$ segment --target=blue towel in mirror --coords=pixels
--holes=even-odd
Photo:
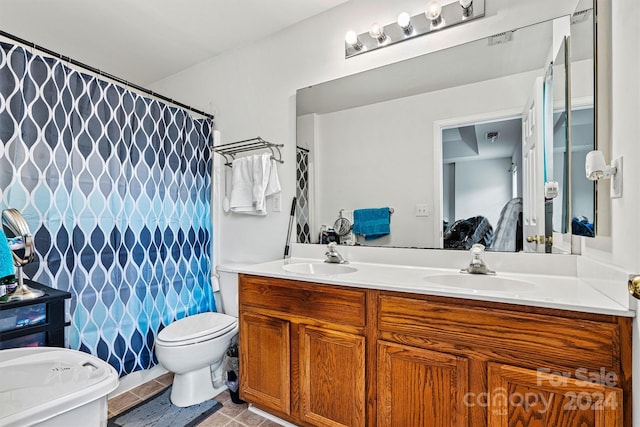
[[[388,207],[383,208],[378,208],[358,209],[354,210],[354,216],[353,231],[355,234],[364,236],[366,240],[372,240],[390,234],[390,211]]]
[[[0,279],[10,275],[15,275],[15,269],[14,265],[12,252],[8,244],[8,240],[4,232],[0,226]]]

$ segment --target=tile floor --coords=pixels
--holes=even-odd
[[[280,425],[248,411],[248,404],[237,405],[233,403],[230,398],[229,393],[226,391],[213,398],[221,403],[224,406],[198,425],[201,427],[277,427]],[[172,381],[172,374],[168,373],[108,400],[108,407],[109,417],[116,415],[134,406],[149,397],[158,393],[171,385]]]

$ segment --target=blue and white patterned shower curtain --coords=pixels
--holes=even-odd
[[[26,276],[50,286],[71,292],[69,347],[93,354],[110,363],[121,375],[154,366],[153,342],[159,330],[174,320],[185,316],[215,309],[210,283],[212,232],[210,213],[211,121],[193,119],[184,111],[141,96],[115,84],[72,70],[58,60],[35,55],[13,44],[0,43],[0,210],[12,206],[23,213],[35,237],[37,261],[25,268]]]

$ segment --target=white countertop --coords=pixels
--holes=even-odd
[[[568,310],[592,313],[634,317],[635,311],[622,305],[598,290],[585,281],[572,276],[507,273],[498,272],[492,277],[505,284],[501,290],[485,289],[483,285],[466,285],[472,281],[485,281],[493,279],[486,276],[462,274],[459,269],[436,268],[357,262],[352,262],[347,265],[356,268],[354,272],[339,274],[309,274],[289,272],[283,269],[286,261],[280,260],[250,265],[228,265],[218,267],[221,271],[328,284],[450,297]],[[289,258],[286,264],[307,263],[322,263],[324,260],[305,258]],[[452,285],[436,284],[434,276],[446,276],[446,283],[456,282]],[[458,282],[465,287],[457,287]]]

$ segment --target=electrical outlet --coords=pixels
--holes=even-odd
[[[272,202],[273,212],[280,212],[281,210],[281,195],[279,194],[275,194],[272,199]]]
[[[429,204],[416,204],[415,212],[415,216],[418,217],[426,217],[430,216]]]

